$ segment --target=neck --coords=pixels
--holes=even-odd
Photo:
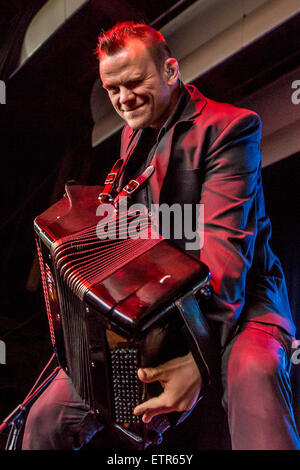
[[[179,99],[181,86],[180,82],[178,81],[174,87],[171,93],[170,101],[168,106],[158,122],[150,126],[151,128],[156,129],[159,131],[163,126],[173,112],[177,105]]]

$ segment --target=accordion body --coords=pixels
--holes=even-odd
[[[66,185],[65,195],[60,200],[35,219],[34,225],[46,307],[52,344],[60,365],[70,377],[76,390],[103,424],[130,441],[134,447],[142,449],[154,443],[159,443],[165,430],[181,422],[190,412],[172,413],[155,417],[147,424],[132,413],[135,406],[151,397],[160,394],[162,389],[159,383],[143,384],[137,377],[137,367],[156,366],[178,356],[186,354],[190,349],[184,333],[184,323],[176,305],[175,300],[190,292],[203,292],[209,288],[210,275],[207,267],[160,236],[111,239],[101,240],[97,234],[99,218],[97,211],[101,186],[83,186],[71,182]],[[141,233],[150,227],[146,217]]]

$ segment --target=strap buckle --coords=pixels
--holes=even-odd
[[[116,178],[118,173],[114,172],[112,172],[108,174],[104,183],[104,185],[111,184],[115,182]]]
[[[124,192],[129,195],[133,193],[140,185],[141,184],[137,181],[133,179],[123,188]]]

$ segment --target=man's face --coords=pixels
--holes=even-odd
[[[168,82],[167,76],[163,68],[159,71],[146,45],[139,40],[135,39],[130,39],[121,50],[112,55],[103,54],[101,57],[99,71],[103,86],[108,92],[111,101],[116,111],[129,125],[133,130],[147,127],[160,128],[167,118],[171,107],[171,87]]]

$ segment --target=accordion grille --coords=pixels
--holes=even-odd
[[[87,327],[85,318],[86,314],[85,305],[71,290],[63,279],[59,277],[58,281],[60,302],[63,314],[62,319],[64,338],[67,371],[71,379],[76,390],[86,403],[92,406],[92,387],[90,373],[90,364],[88,342]]]

